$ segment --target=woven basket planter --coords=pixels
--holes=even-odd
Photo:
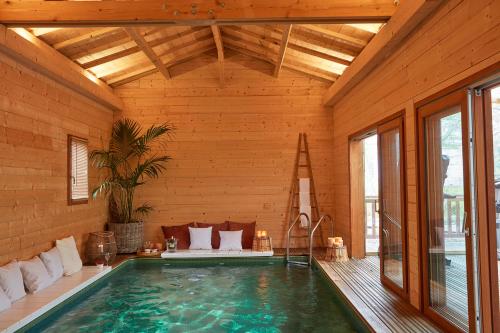
[[[142,247],[144,239],[144,222],[138,222],[136,223],[108,223],[108,229],[113,232],[115,237],[117,249],[117,253],[135,253]]]

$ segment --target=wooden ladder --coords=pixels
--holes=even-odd
[[[293,175],[290,190],[290,194],[288,208],[288,214],[287,219],[288,223],[287,229],[288,229],[300,212],[299,191],[300,191],[299,184],[299,178],[309,178],[310,180],[311,225],[314,221],[318,221],[320,217],[315,185],[312,169],[306,133],[299,133],[298,143]],[[291,239],[308,239],[308,234],[304,228],[304,232],[290,236]],[[320,228],[321,239],[323,240],[322,233]]]

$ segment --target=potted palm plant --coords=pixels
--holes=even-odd
[[[108,229],[114,232],[116,240],[118,253],[130,253],[135,252],[142,246],[144,237],[144,226],[142,218],[152,211],[153,207],[147,203],[137,205],[135,201],[135,192],[138,187],[145,185],[148,179],[159,177],[166,168],[166,163],[171,157],[157,153],[170,135],[174,128],[170,124],[153,125],[144,132],[138,123],[130,119],[125,118],[116,122],[113,127],[108,150],[95,150],[90,153],[90,160],[93,166],[98,169],[108,171],[103,179],[93,191],[92,195],[94,199],[101,194],[106,195],[108,199],[109,210]]]

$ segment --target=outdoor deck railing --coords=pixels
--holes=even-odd
[[[443,203],[444,217],[444,227],[445,237],[450,238],[463,237],[463,222],[461,218],[464,205],[464,200],[463,196],[456,196],[451,198],[445,198]],[[379,234],[378,232],[379,228],[378,201],[378,197],[368,196],[365,199],[366,236],[367,239],[379,239]]]

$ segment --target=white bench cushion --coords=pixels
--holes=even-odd
[[[56,240],[56,246],[60,254],[65,276],[69,276],[81,270],[83,265],[77,249],[75,239],[71,236],[60,240]]]
[[[40,257],[44,264],[53,282],[57,280],[62,277],[64,272],[60,254],[58,249],[55,247],[50,250],[46,252],[41,252]]]
[[[220,236],[221,240],[219,250],[242,250],[242,236],[243,230],[238,230],[240,231],[219,231]]]
[[[51,284],[52,280],[48,272],[43,263],[37,255],[31,259],[26,261],[19,261],[20,268],[23,278],[26,289],[31,293],[35,293],[43,289]]]
[[[8,264],[0,267],[0,286],[12,302],[14,302],[26,295],[23,282],[23,278],[18,261],[13,260]]]
[[[10,308],[11,306],[11,302],[10,300],[3,290],[3,289],[0,288],[0,312],[1,312]]]

